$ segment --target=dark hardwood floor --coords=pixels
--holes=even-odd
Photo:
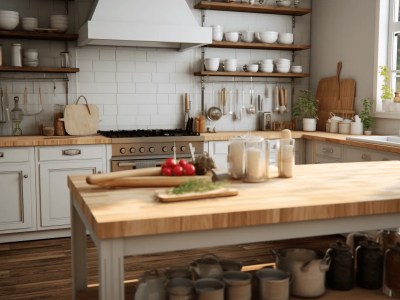
[[[71,254],[69,238],[54,239],[0,244],[0,296],[1,300],[71,299]],[[219,258],[240,260],[246,266],[270,263],[274,261],[270,250],[291,247],[301,247],[325,251],[339,236],[324,236],[326,237],[298,239],[220,247],[198,249],[187,251],[178,251],[160,254],[129,257],[125,258],[125,279],[131,282],[140,277],[146,270],[157,269],[162,271],[171,266],[178,266],[187,265],[196,259],[207,253],[215,253]],[[86,294],[82,294],[79,299],[97,298],[96,284],[98,283],[97,270],[97,252],[92,241],[88,237],[88,263],[89,285],[95,286]],[[128,299],[133,299],[135,283],[128,283],[126,290]]]

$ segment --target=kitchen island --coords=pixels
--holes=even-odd
[[[354,231],[396,227],[400,226],[400,161],[387,161],[385,162],[364,162],[340,164],[295,166],[295,177],[288,179],[274,178],[262,183],[253,184],[234,181],[231,185],[239,190],[239,195],[234,197],[209,199],[172,203],[162,203],[155,201],[154,188],[129,188],[109,189],[87,185],[84,176],[69,177],[68,184],[71,194],[72,249],[73,265],[73,289],[75,298],[77,292],[87,288],[86,230],[89,232],[98,249],[100,280],[100,299],[124,299],[124,256],[196,248],[313,236]]]

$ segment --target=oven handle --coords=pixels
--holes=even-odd
[[[135,168],[137,164],[135,163],[137,162],[118,162],[118,167],[130,167]],[[160,166],[162,165],[164,161],[156,161],[156,165],[154,166],[158,167],[162,167]]]

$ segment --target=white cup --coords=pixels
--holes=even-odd
[[[227,32],[226,31],[225,36],[226,41],[233,42],[237,42],[239,39],[239,32]]]
[[[220,58],[206,58],[204,61],[205,69],[208,71],[218,71],[219,66],[220,62]]]
[[[38,50],[36,49],[25,49],[23,53],[24,54],[24,58],[27,58],[31,60],[37,60],[38,58]]]
[[[278,43],[281,44],[292,44],[293,42],[293,33],[279,33],[278,38]]]
[[[256,31],[255,36],[260,42],[267,43],[275,43],[277,40],[278,36],[278,32],[272,31],[265,31],[263,32],[257,32]]]
[[[212,28],[212,39],[215,41],[222,41],[223,39],[223,27],[220,25],[213,25]]]
[[[241,38],[243,42],[248,42],[250,43],[254,41],[254,32],[252,31],[244,31],[242,32],[241,33]]]
[[[260,71],[262,72],[269,73],[273,72],[273,66],[272,64],[268,65],[266,65],[262,64],[260,67]]]

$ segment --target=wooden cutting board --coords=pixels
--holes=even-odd
[[[319,102],[319,107],[317,125],[317,130],[325,131],[326,127],[326,122],[329,117],[329,114],[331,111],[339,106],[340,88],[340,74],[342,66],[341,61],[337,65],[337,69],[336,76],[329,77],[323,78],[319,81],[317,89],[316,96]]]
[[[156,195],[157,199],[161,202],[170,202],[185,201],[192,200],[207,199],[221,197],[235,196],[239,193],[237,189],[233,188],[222,188],[218,189],[206,192],[191,193],[187,193],[178,195],[171,194],[164,190],[165,191],[156,191]]]

